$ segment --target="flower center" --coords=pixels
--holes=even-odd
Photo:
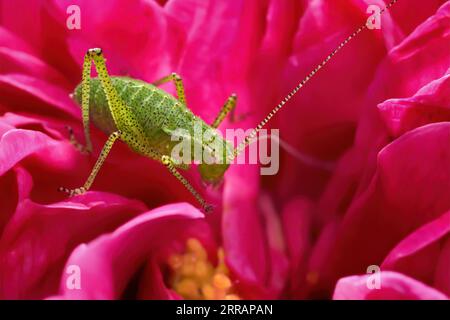
[[[219,248],[217,253],[218,261],[216,267],[209,261],[207,253],[200,241],[194,238],[191,238],[187,240],[185,253],[171,255],[168,262],[172,270],[171,285],[174,290],[185,299],[225,300],[236,300],[241,298],[234,292],[233,284],[229,276],[229,272],[224,260],[224,252],[222,248]]]

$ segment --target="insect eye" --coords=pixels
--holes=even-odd
[[[102,49],[100,48],[93,48],[88,50],[88,54],[90,54],[92,56],[96,55],[100,55],[102,53]]]

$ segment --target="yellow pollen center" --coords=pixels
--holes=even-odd
[[[200,241],[194,238],[187,239],[185,254],[173,254],[168,261],[169,265],[172,270],[171,281],[172,288],[180,295],[186,299],[223,300],[236,300],[241,298],[235,293],[232,281],[229,276],[229,271],[225,263],[223,248],[219,248],[217,253],[218,259],[216,267],[209,261],[207,253]]]

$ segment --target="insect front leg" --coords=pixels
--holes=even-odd
[[[82,194],[88,191],[94,181],[94,180],[105,160],[111,150],[114,143],[121,135],[121,131],[116,131],[111,134],[105,144],[101,152],[99,157],[96,162],[93,169],[90,174],[83,186],[75,189],[68,189],[60,186],[59,191],[69,194],[69,196],[73,196],[78,194]]]
[[[207,213],[212,211],[213,209],[212,205],[208,204],[192,186],[188,181],[188,180],[181,175],[176,168],[174,160],[170,157],[165,155],[161,157],[161,161],[172,174],[173,175],[181,182],[196,199]]]
[[[168,82],[173,81],[175,85],[177,93],[178,99],[179,101],[185,105],[187,104],[186,101],[185,92],[183,82],[181,77],[176,73],[173,73],[160,79],[154,82],[153,83],[154,86],[158,86]]]
[[[237,101],[237,95],[232,93],[220,110],[218,115],[211,125],[212,128],[218,128],[218,127],[225,118],[229,112],[232,119],[230,120],[234,121],[234,111]]]
[[[82,117],[85,139],[86,145],[84,146],[75,139],[72,128],[68,127],[70,139],[71,143],[78,149],[82,152],[91,153],[92,151],[92,144],[90,135],[89,116],[90,87],[91,67],[91,58],[88,52],[84,58],[82,74],[82,107],[81,105],[82,113]]]

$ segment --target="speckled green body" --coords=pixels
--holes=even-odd
[[[126,115],[135,117],[144,134],[145,138],[140,137],[134,146],[134,141],[125,141],[133,150],[141,154],[148,156],[141,151],[143,145],[157,152],[158,155],[171,155],[172,148],[180,141],[171,141],[171,135],[178,128],[183,129],[190,133],[191,137],[194,137],[194,124],[200,125],[203,132],[212,128],[202,120],[196,116],[182,103],[170,94],[146,82],[126,77],[111,77],[111,81],[119,96],[127,107]],[[135,131],[125,126],[118,127],[110,111],[105,93],[98,78],[91,78],[90,83],[90,100],[89,105],[90,119],[97,127],[108,135],[115,131],[119,130],[128,135],[132,135]],[[214,150],[218,143],[222,144],[224,152],[223,157],[223,164],[200,165],[200,170],[206,181],[215,182],[221,178],[228,167],[225,160],[233,151],[232,146],[217,133],[213,133],[218,135],[208,143],[194,139],[192,146],[194,149],[194,144],[199,144],[202,150],[208,149]],[[74,94],[74,100],[81,105],[81,84],[76,87]],[[160,160],[157,155],[156,160]]]

